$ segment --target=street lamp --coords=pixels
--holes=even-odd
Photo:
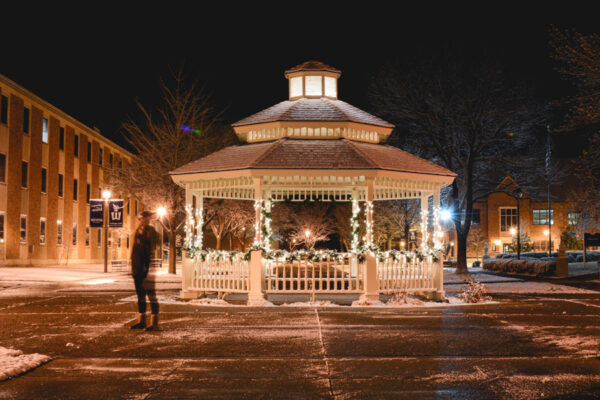
[[[102,192],[102,196],[105,201],[105,204],[103,216],[104,244],[103,242],[104,262],[104,272],[107,273],[108,271],[108,213],[108,207],[109,201],[111,197],[111,193],[109,190],[105,190]]]

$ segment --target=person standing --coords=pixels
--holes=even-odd
[[[159,304],[156,296],[155,285],[155,281],[153,276],[148,276],[151,258],[154,253],[156,238],[156,231],[149,223],[154,214],[149,211],[144,211],[138,214],[138,218],[139,224],[134,237],[131,256],[131,268],[138,300],[138,308],[139,314],[137,323],[131,326],[131,329],[146,329],[147,331],[158,330],[158,322]],[[151,313],[150,325],[146,326],[146,294],[150,301]]]

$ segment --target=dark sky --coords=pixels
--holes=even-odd
[[[406,8],[401,2],[354,8],[345,3],[327,7],[317,3],[282,3],[269,7],[240,8],[231,4],[228,9],[205,9],[204,2],[165,3],[159,8],[104,8],[49,10],[11,10],[12,18],[4,18],[0,30],[0,72],[89,126],[97,126],[105,136],[123,145],[118,127],[126,117],[135,113],[135,97],[151,107],[159,101],[159,79],[184,63],[186,71],[211,93],[216,107],[225,110],[222,118],[231,123],[285,99],[288,92],[283,70],[310,59],[320,60],[343,71],[339,86],[339,98],[361,108],[370,109],[365,95],[369,79],[381,64],[393,59],[408,60],[417,52],[436,52],[453,42],[467,47],[482,47],[503,61],[514,74],[533,83],[548,99],[564,93],[566,87],[554,71],[548,57],[548,27],[552,24],[562,27],[572,27],[586,33],[600,31],[595,12],[581,8],[571,12],[566,9],[527,9],[504,2],[488,8],[440,8],[430,4],[419,10]],[[387,8],[395,3],[399,9]]]

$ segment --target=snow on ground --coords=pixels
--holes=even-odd
[[[297,302],[289,303],[285,303],[281,304],[281,306],[286,307],[340,307],[340,305],[332,302],[328,300],[320,300],[322,301]]]
[[[7,348],[0,346],[0,381],[2,381],[16,376],[26,372],[42,364],[51,360],[52,359],[48,356],[36,353],[32,354],[25,354],[21,351]]]

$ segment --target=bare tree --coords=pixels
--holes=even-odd
[[[132,146],[136,154],[130,163],[112,169],[109,180],[115,191],[131,194],[143,203],[144,208],[154,210],[163,205],[167,210],[164,227],[169,238],[169,273],[176,273],[176,233],[184,234],[181,229],[185,219],[185,191],[171,180],[169,172],[235,141],[231,128],[214,125],[218,116],[209,103],[208,96],[194,84],[187,86],[184,83],[183,71],[172,74],[172,83],[161,82],[162,104],[152,111],[137,101],[140,117],[136,120],[131,118],[122,124],[122,128],[126,135],[127,142]]]
[[[312,250],[317,242],[328,241],[331,234],[335,233],[335,225],[328,213],[329,207],[320,203],[316,203],[308,207],[303,207],[298,211],[292,215],[291,220],[293,224],[293,228],[291,229],[290,240],[295,240],[299,244],[303,243],[307,249]]]
[[[553,26],[550,30],[550,45],[552,49],[551,56],[558,63],[557,68],[558,72],[562,74],[563,78],[572,82],[578,91],[575,95],[566,99],[566,104],[571,107],[567,119],[569,126],[588,125],[600,122],[600,35],[596,34],[586,35],[570,30],[561,30]]]
[[[438,163],[459,174],[447,192],[445,202],[453,211],[452,218],[457,234],[457,273],[468,274],[466,263],[467,240],[471,224],[471,218],[461,218],[461,214],[471,215],[474,202],[487,196],[491,188],[483,178],[497,176],[497,162],[504,158],[509,161],[515,159],[515,154],[524,154],[528,148],[527,143],[535,126],[539,126],[544,120],[544,108],[532,101],[528,91],[523,86],[507,82],[504,72],[493,62],[463,62],[453,53],[438,60],[430,60],[413,65],[404,70],[398,66],[390,65],[383,68],[373,82],[370,95],[376,108],[387,118],[396,123],[403,147],[425,158]]]
[[[484,247],[485,243],[487,237],[483,233],[481,229],[472,229],[469,233],[467,244],[468,253],[474,254],[476,258],[480,260],[483,256]]]
[[[340,243],[341,251],[348,251],[351,247],[351,242],[350,244],[352,229],[351,220],[352,214],[351,203],[347,202],[334,204],[330,214],[333,220],[335,227],[335,229],[338,235]]]

